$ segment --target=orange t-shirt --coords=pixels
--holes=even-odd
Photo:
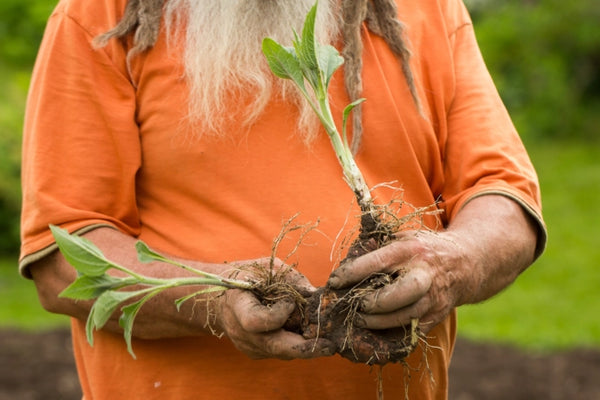
[[[267,256],[284,220],[299,212],[298,222],[320,221],[318,232],[312,233],[291,260],[315,285],[323,285],[334,266],[329,255],[340,230],[357,210],[325,133],[308,146],[294,134],[294,107],[274,99],[253,127],[242,131],[234,123],[226,129],[225,139],[210,137],[194,138],[184,123],[186,87],[177,55],[167,49],[164,34],[152,50],[133,59],[130,70],[126,64],[126,46],[114,39],[104,49],[92,50],[91,39],[115,25],[123,13],[125,0],[62,0],[49,21],[33,76],[26,115],[23,162],[23,200],[21,272],[28,277],[28,264],[56,249],[47,224],[61,225],[74,232],[106,224],[145,241],[153,248],[180,257],[216,263]],[[515,199],[541,223],[539,192],[535,172],[481,59],[468,14],[460,0],[397,1],[409,34],[413,67],[426,118],[417,113],[398,62],[380,36],[364,32],[364,138],[357,161],[368,183],[399,182],[406,202],[418,207],[439,203],[447,223],[471,197],[498,192]],[[83,321],[73,320],[73,337],[76,360],[85,400],[115,399],[362,399],[375,397],[377,370],[336,357],[309,360],[251,360],[236,350],[228,340],[211,337],[133,341],[137,361],[128,354],[122,336],[97,331],[93,348],[86,343]],[[419,351],[409,358],[410,371],[397,364],[383,369],[385,395],[397,399],[404,395],[404,378],[410,372],[409,392],[410,399],[445,399],[448,367],[456,332],[454,313],[431,332],[428,369]],[[333,79],[331,90],[332,106],[337,117],[348,102],[339,71]],[[385,202],[391,192],[382,187],[374,195]],[[293,239],[282,243],[281,256],[293,247]],[[231,112],[244,107],[231,98]]]

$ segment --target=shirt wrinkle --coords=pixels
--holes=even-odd
[[[113,38],[106,46],[98,47],[93,46],[92,41],[98,35],[91,32],[93,31],[88,27],[74,15],[70,13],[66,4],[59,4],[49,18],[57,18],[61,16],[65,18],[65,21],[70,21],[82,31],[89,38],[88,42],[91,49],[96,52],[104,54],[112,67],[116,71],[127,81],[132,84],[135,89],[136,85],[129,70],[124,71],[118,66],[114,55],[109,53],[108,49],[112,42],[118,39]],[[125,52],[128,50],[123,47],[123,51]]]

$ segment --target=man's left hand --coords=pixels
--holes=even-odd
[[[457,272],[468,268],[469,259],[448,234],[425,232],[404,232],[399,235],[397,241],[346,263],[341,266],[331,274],[328,284],[334,288],[348,287],[359,282],[372,273],[381,272],[401,275],[397,280],[364,298],[360,317],[356,323],[360,326],[371,329],[382,329],[408,325],[413,318],[419,318],[421,331],[427,332],[444,319],[456,305],[457,295],[462,288],[461,282],[456,279]]]

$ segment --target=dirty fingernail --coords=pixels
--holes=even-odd
[[[333,288],[338,288],[340,284],[340,279],[336,276],[330,276],[330,277],[327,282],[327,286]]]
[[[365,328],[366,326],[366,322],[363,317],[359,314],[356,314],[353,321],[353,325],[358,328]]]
[[[324,346],[319,349],[319,354],[322,356],[330,356],[336,353],[333,347],[331,346]]]
[[[372,308],[373,307],[373,303],[372,299],[366,297],[361,300],[360,308],[362,311],[369,312]]]
[[[326,341],[328,342],[324,344],[320,350],[320,354],[324,356],[330,356],[335,354],[336,352],[336,348],[335,344],[329,341]]]

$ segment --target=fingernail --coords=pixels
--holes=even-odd
[[[327,286],[333,288],[338,288],[340,284],[340,279],[336,276],[332,276],[328,279],[327,284]]]
[[[272,305],[272,310],[276,312],[290,313],[295,309],[296,305],[296,304],[290,299],[285,298],[278,301]]]
[[[358,328],[365,328],[366,326],[366,322],[363,317],[359,314],[356,314],[354,317],[353,321],[353,325]]]
[[[320,354],[323,356],[330,356],[335,354],[336,350],[335,345],[331,344],[328,344],[320,349]]]
[[[364,297],[361,301],[360,306],[360,310],[367,312],[371,311],[371,310],[373,306],[373,301],[368,297]]]

